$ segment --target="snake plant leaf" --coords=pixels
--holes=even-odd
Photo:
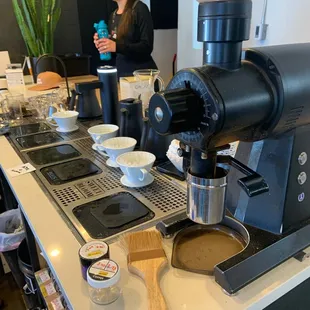
[[[59,21],[61,14],[61,8],[59,7],[57,8],[56,8],[55,12],[52,17],[51,22],[51,32],[52,40],[53,42],[55,30]],[[53,53],[53,50],[51,50],[51,53]]]
[[[26,1],[21,1],[24,13],[25,20],[29,29],[30,33],[33,38],[36,38],[36,34],[34,29],[34,25],[32,21],[30,13],[27,6]]]
[[[18,0],[13,0],[13,6],[16,18],[18,22],[19,26],[20,29],[25,42],[28,50],[30,52],[30,56],[33,56],[37,54],[39,52],[35,43],[35,39],[32,37],[31,32],[27,26],[20,6],[19,5]]]
[[[24,1],[24,2],[28,10],[30,17],[31,22],[35,31],[36,37],[40,36],[40,27],[38,27],[38,18],[35,5],[35,0],[31,0],[27,1]]]
[[[61,15],[60,0],[12,0],[12,2],[16,18],[28,51],[29,56],[35,56],[37,57],[41,55],[53,52],[54,40],[54,34]]]

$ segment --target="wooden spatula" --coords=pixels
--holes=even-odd
[[[148,293],[149,310],[167,310],[167,306],[159,285],[159,275],[161,271],[168,263],[166,255],[163,248],[160,234],[156,231],[143,231],[125,235],[122,240],[122,243],[128,254],[127,259],[128,265],[128,269],[131,273],[135,274],[144,280]]]

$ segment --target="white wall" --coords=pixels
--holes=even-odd
[[[167,85],[172,76],[172,65],[174,54],[177,54],[177,46],[178,32],[176,28],[171,30],[154,30],[154,46],[153,57],[161,73],[160,75],[164,80]],[[143,0],[143,2],[147,4],[150,8],[150,0]]]
[[[295,43],[310,42],[310,0],[268,0],[268,9],[265,23],[269,24],[267,39],[262,42],[254,40],[255,26],[260,23],[263,5],[264,0],[252,0],[253,4],[252,22],[251,31],[251,36],[250,40],[244,43],[244,47],[249,47],[265,45],[273,45]],[[202,50],[198,49],[194,49],[194,39],[198,34],[193,34],[194,12],[193,8],[196,0],[179,0],[179,19],[178,42],[178,69],[194,66],[200,66],[202,63]]]

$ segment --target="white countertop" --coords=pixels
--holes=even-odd
[[[137,310],[147,310],[146,290],[141,280],[127,271],[125,255],[117,243],[110,245],[111,257],[121,266],[121,286],[123,290],[122,297],[114,303],[106,307],[94,305],[89,299],[87,285],[81,276],[78,253],[80,245],[58,212],[56,206],[49,199],[31,174],[12,178],[6,175],[40,247],[47,259],[47,262],[57,279],[72,308],[76,310],[104,310],[120,310],[124,309]],[[310,276],[310,260],[301,263],[294,259],[290,259],[243,289],[235,297],[230,297],[224,294],[212,277],[194,274],[168,267],[162,275],[161,286],[169,308],[173,310],[237,309],[262,309],[292,289]],[[7,169],[23,163],[9,143],[3,135],[0,139],[0,165],[5,174]],[[171,257],[172,241],[164,241],[165,248],[169,261]]]

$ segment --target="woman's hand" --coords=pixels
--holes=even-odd
[[[99,38],[97,33],[95,33],[93,37],[94,41],[94,43],[97,49],[99,48]]]
[[[100,39],[96,42],[98,42],[98,48],[96,44],[96,46],[100,53],[105,53],[112,52],[112,53],[116,52],[116,42],[112,40],[104,38],[105,39]]]

